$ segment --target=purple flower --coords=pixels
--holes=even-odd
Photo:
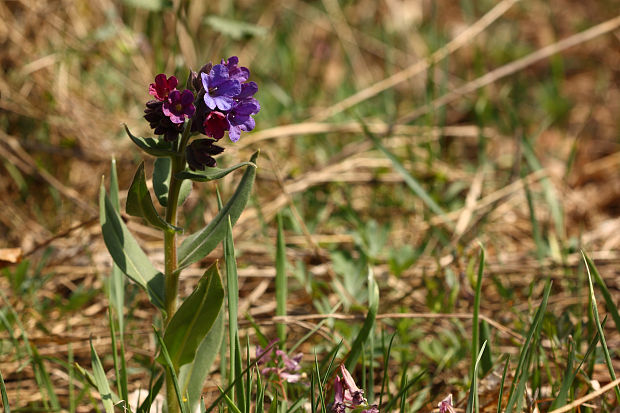
[[[186,159],[191,170],[203,170],[207,167],[215,167],[217,164],[213,156],[217,155],[223,152],[225,148],[212,144],[215,142],[210,139],[197,139],[186,147]]]
[[[237,56],[233,56],[228,58],[227,63],[223,59],[220,63],[227,67],[230,79],[235,79],[242,83],[247,81],[249,79],[250,73],[249,69],[245,67],[238,67],[238,62],[239,60]]]
[[[438,404],[439,410],[440,413],[455,413],[455,410],[452,403],[452,394],[450,394],[445,398]]]
[[[155,78],[155,83],[151,83],[149,86],[149,94],[153,96],[160,101],[165,101],[168,97],[170,93],[175,90],[178,83],[177,77],[173,76],[167,79],[166,74],[158,74]]]
[[[215,139],[216,140],[220,140],[224,136],[225,132],[230,129],[230,125],[226,117],[223,113],[216,111],[211,111],[206,117],[203,123],[204,131],[206,135]]]
[[[163,103],[163,113],[170,118],[173,123],[179,124],[184,122],[186,116],[190,117],[194,115],[196,109],[193,104],[194,96],[192,92],[188,90],[181,92],[174,90],[168,95],[168,100]]]
[[[258,101],[252,97],[256,92],[258,88],[255,82],[249,82],[241,85],[242,87],[241,93],[235,97],[235,103],[234,105],[228,114],[228,120],[230,124],[229,136],[232,142],[237,142],[240,137],[241,131],[249,131],[253,130],[255,126],[255,122],[251,115],[258,113],[261,109]]]
[[[233,98],[241,92],[241,82],[237,79],[230,78],[228,68],[223,64],[214,65],[209,74],[201,73],[202,82],[205,92],[204,100],[207,107],[213,110],[217,107],[221,110],[226,111],[230,110],[235,102]]]

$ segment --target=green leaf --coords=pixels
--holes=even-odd
[[[133,181],[128,191],[126,207],[126,212],[130,215],[143,218],[151,225],[165,231],[181,231],[181,229],[173,226],[160,217],[154,206],[149,192],[146,183],[144,168],[144,162],[141,162],[135,174]]]
[[[160,139],[137,137],[132,134],[128,129],[127,125],[124,125],[126,132],[132,141],[141,149],[148,154],[158,157],[168,156],[172,156],[176,155],[176,151],[174,150],[173,143]]]
[[[286,266],[287,262],[286,257],[286,248],[283,230],[282,217],[279,212],[277,215],[277,229],[276,252],[276,269],[275,284],[276,306],[276,316],[286,316],[287,289]],[[280,348],[284,350],[286,343],[286,323],[277,323],[276,326],[279,343]]]
[[[511,385],[505,412],[510,413],[514,411],[521,411],[521,406],[529,372],[528,372],[531,361],[532,349],[533,345],[540,337],[540,331],[548,300],[552,284],[550,280],[547,280],[544,290],[542,300],[536,312],[527,334],[524,342],[521,346],[518,363],[514,373],[514,378]]]
[[[603,279],[597,269],[593,261],[588,257],[590,256],[584,254],[587,265],[589,267],[592,276],[599,287],[604,298],[607,310],[610,312],[615,324],[617,331],[620,332],[620,316],[617,305],[615,303],[613,298],[605,284]]]
[[[160,204],[165,207],[167,206],[171,169],[171,159],[168,157],[160,157],[155,160],[153,176],[153,188]],[[179,196],[177,205],[182,205],[189,195],[192,189],[192,183],[189,181],[183,181],[180,188]]]
[[[109,199],[102,181],[100,192],[100,221],[105,244],[116,265],[120,268],[122,272],[144,289],[148,294],[151,301],[155,306],[164,311],[164,277],[162,273],[157,271],[137,242],[133,237]]]
[[[224,169],[215,167],[213,168],[205,168],[205,170],[199,171],[183,171],[176,174],[175,173],[175,177],[179,179],[189,179],[198,182],[205,182],[214,180],[219,179],[240,168],[244,166],[248,166],[256,168],[255,164],[251,162],[243,162],[228,168]]]
[[[6,389],[4,380],[2,375],[0,371],[0,390],[2,398],[4,412],[6,413],[10,413],[10,408]]]
[[[218,316],[210,331],[207,334],[198,347],[193,363],[189,363],[181,366],[178,378],[180,385],[182,394],[187,394],[190,411],[194,412],[200,401],[203,385],[214,361],[217,355],[224,336],[224,312],[220,311]]]
[[[175,368],[172,362],[167,348],[163,338],[158,330],[153,326],[154,331],[160,345],[160,355],[158,359],[167,370],[166,380],[171,379],[173,387],[178,404],[180,408],[181,413],[188,413],[188,408],[186,403],[184,403],[184,397],[181,393]],[[170,391],[170,389],[167,385],[167,391]],[[170,400],[167,401],[170,403]]]
[[[229,370],[230,372],[229,383],[235,381],[241,374],[241,356],[240,345],[238,335],[238,300],[239,296],[237,267],[234,249],[234,243],[232,235],[232,225],[229,217],[227,225],[226,236],[223,243],[226,266],[227,286],[228,311],[229,329],[229,359],[230,365]],[[240,379],[236,387],[237,393],[243,395],[243,384]],[[222,208],[221,201],[218,190],[218,207]],[[242,405],[243,399],[239,399],[239,404]]]
[[[237,40],[247,37],[258,36],[262,36],[266,34],[267,28],[255,25],[242,21],[234,20],[212,15],[206,18],[205,21],[213,30]]]
[[[91,338],[90,344],[91,352],[91,362],[93,370],[93,376],[98,391],[102,399],[102,402],[107,413],[114,413],[114,407],[112,393],[104,370],[100,360],[93,346]]]
[[[371,267],[368,265],[368,278],[369,300],[369,306],[367,315],[363,325],[353,343],[345,364],[346,368],[351,371],[353,370],[363,350],[363,346],[370,334],[374,326],[379,304],[379,289],[376,283]]]
[[[222,307],[224,292],[218,268],[216,263],[209,267],[199,282],[195,290],[187,297],[173,316],[165,331],[164,340],[174,366],[176,370],[182,365],[193,362],[198,347],[214,324]],[[163,359],[158,360],[163,363]]]
[[[478,373],[480,361],[484,352],[487,343],[486,341],[482,344],[480,353],[477,355],[475,364],[473,368],[472,380],[469,393],[467,406],[466,409],[466,413],[479,412],[478,389]]]
[[[226,234],[228,219],[230,216],[230,221],[234,225],[247,204],[256,174],[256,168],[247,168],[235,192],[231,198],[208,225],[200,231],[187,237],[180,246],[178,250],[178,270],[182,269],[208,255],[224,238]],[[250,162],[255,163],[259,152],[257,152],[251,157]]]
[[[586,258],[586,254],[582,251],[582,253],[588,276],[588,280],[590,296],[591,312],[593,316],[599,337],[606,364],[612,381],[616,381],[616,377],[609,350],[606,341],[598,312],[598,308],[593,285],[590,264]],[[617,400],[620,404],[620,388],[617,384],[614,388]]]

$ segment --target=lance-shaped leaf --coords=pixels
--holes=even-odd
[[[217,264],[213,264],[204,274],[195,290],[187,297],[173,316],[165,331],[164,341],[172,362],[177,372],[180,366],[193,361],[198,347],[210,330],[215,322],[222,307],[224,292]],[[164,362],[160,355],[159,361]]]
[[[100,221],[105,244],[116,265],[132,280],[140,286],[147,292],[152,303],[163,311],[164,307],[164,277],[162,273],[157,271],[137,242],[133,237],[112,204],[106,193],[102,182],[99,201],[100,209]]]
[[[134,136],[128,129],[127,125],[124,125],[127,134],[132,141],[141,149],[145,152],[153,156],[159,157],[166,156],[172,156],[176,153],[173,147],[173,143],[160,139],[149,138],[139,137]]]
[[[146,183],[144,168],[144,161],[139,166],[136,172],[132,183],[129,189],[127,197],[126,212],[130,215],[143,218],[150,224],[155,227],[167,231],[181,231],[181,229],[173,226],[160,217],[154,206],[149,192]]]
[[[180,179],[188,179],[199,182],[204,182],[219,179],[227,175],[235,170],[240,168],[244,166],[248,166],[256,168],[255,164],[251,162],[243,162],[238,164],[231,167],[225,169],[214,167],[212,168],[206,167],[205,170],[191,171],[183,171],[176,174],[175,176]]]
[[[226,234],[227,225],[229,216],[232,224],[236,223],[246,205],[250,195],[256,173],[256,168],[248,167],[245,172],[234,194],[210,223],[200,231],[191,235],[183,241],[178,250],[178,268],[181,269],[201,259],[207,255],[222,241]],[[251,157],[250,162],[255,164],[258,152]]]
[[[153,174],[153,188],[159,202],[162,206],[167,207],[168,194],[170,185],[171,165],[171,159],[168,157],[160,157],[155,160]],[[192,189],[192,181],[183,181],[181,184],[178,201],[177,205],[182,205],[189,195]]]
[[[211,329],[207,334],[198,347],[193,363],[182,365],[178,376],[181,390],[181,394],[187,395],[190,411],[196,412],[199,405],[202,394],[203,385],[210,371],[212,365],[219,352],[220,347],[224,334],[224,312],[221,311]]]

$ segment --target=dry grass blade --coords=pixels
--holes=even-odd
[[[407,123],[431,111],[454,101],[464,95],[475,91],[500,79],[515,73],[535,63],[548,58],[553,55],[575,46],[591,40],[610,32],[620,27],[620,16],[615,17],[582,32],[578,33],[560,41],[547,46],[522,58],[500,67],[464,85],[449,93],[434,100],[427,105],[415,110],[408,114],[402,116],[398,119],[398,123]]]
[[[416,63],[405,69],[360,91],[336,104],[329,107],[310,118],[309,121],[320,121],[331,117],[374,96],[407,80],[425,71],[430,67],[465,45],[482,32],[520,0],[503,0],[477,21],[461,33],[446,45],[434,53],[428,58]]]
[[[620,384],[620,379],[616,379],[599,389],[580,398],[575,400],[569,404],[557,409],[551,411],[548,413],[562,413],[570,411],[575,408],[583,405],[587,402],[591,400],[595,399],[599,397],[603,394],[613,389]]]

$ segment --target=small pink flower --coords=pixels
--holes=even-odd
[[[455,410],[452,403],[452,394],[450,394],[445,398],[438,404],[439,410],[440,413],[455,413]]]

